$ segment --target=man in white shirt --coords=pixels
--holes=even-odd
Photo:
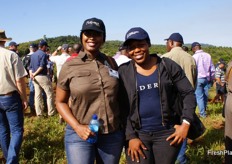
[[[58,47],[55,52],[54,51],[51,57],[50,56],[50,61],[54,62],[56,64],[57,70],[57,79],[59,76],[59,74],[62,67],[65,62],[70,56],[68,52],[69,45],[67,44],[63,44],[63,45]],[[62,54],[61,55],[57,55],[57,54],[60,50]]]
[[[69,46],[68,44],[63,44],[63,45],[58,47],[55,52],[54,51],[51,57],[50,56],[50,61],[56,64],[57,72],[57,79],[59,78],[59,74],[61,69],[63,65],[69,57],[70,57],[69,52],[68,50]],[[58,116],[60,117],[59,122],[60,124],[64,122],[62,117],[61,116],[61,115]],[[60,50],[62,54],[58,56],[57,54]]]

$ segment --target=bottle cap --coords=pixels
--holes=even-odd
[[[92,119],[97,120],[98,118],[99,117],[95,114],[93,114]]]

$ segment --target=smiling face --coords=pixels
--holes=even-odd
[[[128,51],[130,58],[134,60],[138,65],[142,65],[146,63],[149,59],[149,45],[146,40],[132,40],[128,42]]]
[[[104,41],[103,33],[91,30],[87,30],[83,32],[82,33],[82,42],[84,50],[86,53],[93,54],[93,55],[99,52],[100,47],[103,45]]]

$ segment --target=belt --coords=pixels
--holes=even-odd
[[[18,91],[13,91],[5,94],[0,94],[0,96],[11,96]]]

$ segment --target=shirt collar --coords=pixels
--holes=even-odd
[[[87,56],[90,56],[83,51],[80,51],[77,57],[82,59],[95,60],[93,59],[92,59]],[[100,53],[99,53],[96,58],[96,59],[100,60],[98,59],[105,59],[106,57],[104,54]]]

